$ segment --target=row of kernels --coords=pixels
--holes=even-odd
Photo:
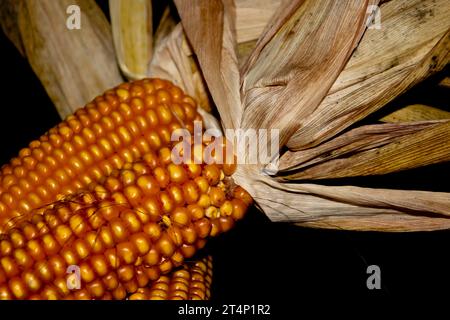
[[[210,256],[194,263],[187,263],[180,269],[174,271],[166,276],[162,276],[156,281],[147,287],[140,287],[136,292],[129,296],[129,300],[208,300],[210,297],[210,290],[212,274],[212,261]]]
[[[180,89],[174,87],[168,82],[156,85],[161,80],[151,80],[147,79],[133,84],[123,85],[98,97],[84,108],[78,110],[73,116],[69,116],[63,123],[50,130],[48,134],[41,137],[41,141],[33,141],[28,148],[19,151],[19,157],[12,160],[10,165],[3,166],[1,177],[0,218],[9,211],[9,216],[17,216],[39,206],[55,197],[51,191],[56,190],[67,192],[75,190],[80,186],[90,182],[100,176],[102,170],[97,167],[91,169],[87,168],[94,160],[98,162],[102,156],[102,151],[104,157],[118,150],[120,143],[129,143],[133,139],[141,149],[136,156],[136,150],[124,150],[121,155],[124,161],[132,161],[149,150],[146,141],[154,148],[158,148],[164,143],[170,142],[170,133],[181,125],[176,121],[167,121],[172,119],[171,111],[167,105],[169,101],[164,92],[168,91],[175,95],[172,100],[186,105],[181,112],[175,107],[173,112],[178,114],[177,118],[184,118],[183,113],[184,109],[188,120],[192,120],[196,113],[194,101],[190,97],[184,96]],[[151,94],[154,98],[155,103],[146,107],[154,109],[145,110],[142,98],[142,93]],[[71,186],[64,186],[66,182],[81,172],[85,172],[78,180],[73,182]],[[157,129],[139,139],[140,130],[142,136],[149,126]],[[41,185],[35,193],[30,190],[33,185],[40,185],[45,181],[47,188]],[[17,201],[25,191],[30,196],[25,200]],[[57,172],[56,178],[47,178],[53,171]],[[125,97],[124,89],[134,92]],[[58,169],[58,163],[64,164],[64,168]],[[157,124],[169,124],[168,128]],[[98,140],[100,148],[94,143]],[[80,154],[74,155],[78,149]],[[89,150],[85,150],[90,143]],[[134,159],[129,155],[134,154]],[[19,206],[14,205],[19,202]]]
[[[125,284],[131,281],[130,267],[138,262],[146,268],[156,267],[162,273],[168,272],[174,267],[181,264],[185,258],[191,257],[196,250],[204,246],[206,237],[215,235],[232,227],[235,217],[240,217],[246,211],[247,203],[238,198],[227,200],[223,188],[209,185],[207,172],[214,171],[215,165],[204,166],[200,175],[193,179],[199,192],[206,191],[201,195],[207,197],[209,204],[205,209],[197,203],[186,205],[182,189],[172,180],[167,187],[167,192],[155,187],[156,196],[153,192],[146,194],[141,191],[148,187],[148,183],[137,183],[141,177],[148,177],[152,169],[143,163],[124,164],[124,169],[116,171],[93,189],[69,198],[46,210],[43,216],[34,215],[31,221],[39,232],[41,249],[36,241],[32,242],[34,251],[49,256],[59,253],[67,265],[81,264],[83,281],[89,283],[94,280],[92,262],[89,257],[93,254],[104,254],[108,267],[122,275],[119,280]],[[29,269],[31,264],[25,253],[21,251],[11,255],[2,261],[6,277],[15,279],[9,281],[10,288],[16,297],[27,295],[20,280],[16,279],[20,264]],[[9,240],[16,251],[22,248],[25,241],[25,229],[32,240],[36,240],[37,231],[27,225],[22,230],[16,229],[10,231]],[[54,275],[56,271],[37,260],[39,269],[43,268],[44,272],[36,270],[44,281],[57,281]],[[157,210],[152,220],[137,208],[149,209],[149,200],[156,200],[153,205]],[[166,215],[161,215],[164,204],[160,195],[166,195],[167,204],[173,201]],[[247,193],[235,187],[234,194],[247,201]],[[6,242],[2,242],[5,253],[11,253],[10,246]],[[221,208],[227,204],[232,206],[231,212]],[[33,256],[42,259],[42,254]],[[106,271],[99,271],[98,277]],[[111,182],[114,177],[116,183]],[[228,214],[219,214],[223,211]]]

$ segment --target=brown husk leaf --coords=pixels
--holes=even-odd
[[[110,15],[116,55],[122,73],[129,79],[133,80],[145,78],[147,75],[150,62],[152,57],[153,45],[152,12],[152,4],[151,0],[109,0]]]
[[[450,6],[440,1],[416,1],[394,0],[382,4],[382,30],[367,30],[359,43],[360,38],[365,30],[366,8],[378,1],[294,1],[282,5],[262,34],[248,60],[242,65],[240,77],[236,79],[237,60],[224,60],[224,51],[233,53],[237,42],[223,21],[234,21],[235,10],[225,10],[227,1],[192,1],[189,8],[182,0],[176,2],[184,27],[204,73],[208,87],[222,117],[225,128],[233,128],[237,122],[240,128],[279,128],[281,132],[281,146],[285,143],[294,150],[306,150],[297,163],[289,157],[281,158],[291,160],[285,167],[315,163],[324,164],[336,157],[356,152],[357,159],[349,158],[348,170],[356,170],[360,173],[375,159],[380,159],[379,165],[373,167],[383,173],[446,160],[448,144],[440,144],[432,136],[438,134],[441,140],[448,137],[448,122],[433,121],[402,124],[384,124],[362,127],[324,143],[352,124],[378,109],[425,77],[443,68],[448,60],[447,38],[448,22],[443,20]],[[260,208],[274,221],[286,221],[314,227],[327,227],[357,230],[408,231],[445,229],[450,227],[450,194],[441,192],[365,188],[350,186],[326,186],[318,184],[280,181],[263,173],[263,165],[239,165],[234,179],[251,193]],[[422,10],[424,5],[434,14],[411,14]],[[227,72],[234,75],[226,79],[226,85],[220,81]],[[417,153],[418,149],[430,147],[424,153]],[[229,119],[229,112],[234,112],[234,119]],[[406,40],[399,35],[405,33],[409,36]],[[395,164],[385,166],[391,159]],[[332,150],[331,157],[325,150]],[[235,105],[241,99],[242,106]],[[203,19],[198,19],[200,11]]]
[[[116,61],[111,34],[111,30],[108,22],[100,9],[93,0],[24,0],[18,14],[18,24],[26,55],[33,69],[43,84],[48,94],[54,103],[61,117],[65,117],[84,105],[102,92],[123,82]],[[81,29],[69,30],[66,26],[67,15],[66,10],[69,5],[78,5],[81,10]]]

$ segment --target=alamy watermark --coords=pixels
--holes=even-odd
[[[66,12],[69,15],[66,20],[66,25],[67,29],[72,30],[80,30],[81,28],[81,10],[79,6],[77,5],[71,5],[67,7]]]
[[[66,20],[66,25],[67,29],[72,30],[77,30],[81,29],[81,8],[77,5],[70,5],[66,8],[66,12],[68,16]],[[381,11],[379,6],[375,5],[368,5],[366,12],[368,15],[366,22],[366,27],[369,29],[381,29]]]
[[[366,285],[369,290],[380,289],[381,289],[381,270],[379,266],[377,265],[371,265],[367,267],[367,274],[371,275],[367,278]]]
[[[69,290],[77,290],[81,289],[81,280],[80,267],[77,265],[69,265],[66,270],[67,275],[66,278],[66,285]],[[381,289],[381,268],[377,265],[371,265],[367,267],[366,273],[369,275],[366,281],[366,285],[369,290],[377,290]]]
[[[68,274],[66,278],[66,284],[68,289],[71,290],[77,290],[81,288],[81,282],[80,267],[76,265],[69,265],[67,268],[66,273]]]
[[[380,30],[381,28],[381,11],[379,6],[375,5],[369,5],[366,12],[368,15],[366,22],[366,27],[369,29],[376,29]]]
[[[203,132],[203,125],[201,121],[194,121],[194,134],[183,128],[174,130],[171,136],[171,141],[176,143],[172,151],[172,160],[174,164],[191,163],[199,164],[203,163],[210,164],[214,163],[221,164],[245,164],[264,165],[266,174],[273,174],[278,171],[279,149],[279,129],[226,129],[224,136],[220,130],[214,129],[208,129]]]

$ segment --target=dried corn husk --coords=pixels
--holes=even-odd
[[[148,76],[153,77],[157,77],[169,79],[188,93],[195,98],[202,110],[208,111],[202,115],[204,119],[209,119],[207,123],[215,127],[217,120],[210,117],[208,113],[212,111],[211,103],[203,77],[197,64],[195,56],[186,38],[181,25],[176,23],[168,6],[164,12],[155,34],[155,49],[153,58],[149,69]]]
[[[16,47],[22,55],[25,55],[25,49],[24,49],[18,25],[18,17],[19,9],[23,0],[4,0],[0,2],[0,24],[5,34],[11,41]]]
[[[18,12],[18,22],[20,34],[25,50],[26,55],[34,71],[40,79],[61,116],[65,117],[78,108],[84,105],[100,93],[118,84],[123,81],[117,66],[109,24],[102,12],[93,0],[24,0]],[[81,14],[81,29],[68,30],[66,21],[69,16],[65,10],[71,5],[79,5]]]
[[[266,30],[242,71],[243,73],[241,93],[245,111],[242,117],[242,128],[280,128],[280,145],[285,145],[293,134],[300,126],[299,119],[307,118],[317,107],[341,71],[364,30],[367,1],[295,1],[274,17],[275,23]]]
[[[374,111],[413,84],[446,65],[447,26],[442,17],[447,14],[449,6],[442,2],[393,0],[382,5],[382,14],[388,27],[404,22],[400,29],[413,26],[427,40],[405,44],[395,34],[384,39],[389,51],[378,53],[373,51],[383,47],[372,39],[382,40],[368,29],[355,53],[350,54],[362,35],[367,6],[378,2],[322,1],[296,1],[284,4],[263,33],[246,63],[241,67],[239,95],[236,91],[236,78],[229,77],[226,88],[205,76],[209,89],[221,115],[230,111],[238,116],[234,119],[221,119],[226,128],[234,128],[236,123],[245,128],[278,128],[282,130],[281,141],[305,150],[304,161],[322,162],[328,158],[323,153],[326,148],[336,150],[336,155],[342,155],[351,150],[363,153],[375,148],[391,151],[400,165],[404,158],[397,155],[396,150],[414,152],[423,147],[422,143],[435,143],[427,152],[435,152],[435,161],[447,160],[448,145],[437,144],[430,136],[439,133],[441,139],[448,137],[448,122],[433,121],[403,124],[383,124],[358,128],[346,135],[339,136],[329,145],[320,145],[327,138],[332,137],[359,119]],[[262,210],[274,221],[295,222],[302,225],[360,230],[405,231],[445,229],[450,227],[450,197],[449,193],[365,188],[349,186],[326,186],[318,184],[283,182],[262,173],[262,165],[240,165],[234,178],[249,190]],[[204,73],[219,75],[224,73],[224,51],[228,50],[228,56],[235,56],[236,38],[225,26],[216,26],[217,22],[233,21],[235,12],[227,5],[228,1],[219,2],[194,1],[189,9],[181,0],[176,2],[184,27]],[[426,14],[419,22],[402,15],[410,15],[412,9],[421,9],[424,4],[438,17],[432,23]],[[298,138],[303,131],[318,130],[317,136],[305,134],[305,139],[313,139],[304,143]],[[384,55],[390,57],[381,65],[366,62]],[[426,164],[431,158],[421,155],[416,162],[408,162],[408,168],[412,164]],[[331,95],[337,103],[327,105],[328,115],[321,106]],[[214,28],[213,37],[206,34],[196,35],[194,31]],[[328,120],[317,127],[309,119],[321,119],[322,114]],[[209,19],[198,21],[194,19],[199,12],[207,12]],[[228,71],[238,68],[235,59],[227,60]],[[373,98],[368,94],[378,87],[385,88]],[[333,20],[337,15],[345,22],[338,25]],[[397,68],[392,64],[392,59],[398,59]],[[240,98],[242,106],[234,105]],[[308,150],[316,144],[317,150]],[[342,108],[351,115],[341,113]],[[394,83],[400,87],[392,89]],[[358,160],[353,165],[361,165]]]
[[[375,148],[384,146],[397,142],[400,138],[431,129],[442,123],[438,121],[425,121],[423,122],[414,122],[404,123],[368,125],[356,128],[339,136],[332,140],[321,144],[315,147],[296,152],[287,152],[282,155],[279,175],[283,175],[309,167],[315,168],[314,165],[325,163],[330,160],[339,158],[350,159],[345,157],[367,151],[376,150]],[[305,170],[298,173],[303,175]]]
[[[441,162],[450,161],[450,120],[442,123],[432,121],[423,123],[412,123],[400,124],[395,131],[388,133],[386,137],[369,134],[366,138],[356,136],[353,142],[353,132],[339,136],[331,141],[318,146],[319,150],[324,147],[329,150],[338,151],[326,157],[325,161],[319,156],[314,158],[317,164],[299,171],[297,162],[295,172],[289,174],[282,179],[295,180],[329,179],[336,178],[384,174],[393,172]],[[335,140],[343,140],[344,146],[336,150],[331,149],[338,142]],[[369,128],[361,127],[352,131],[360,130],[365,136]],[[409,128],[410,132],[402,136],[401,128]],[[389,125],[374,125],[374,127],[389,127]],[[297,152],[295,157],[298,157],[301,152]],[[316,148],[305,150],[310,151]],[[343,153],[344,157],[339,157]],[[351,138],[347,139],[349,134]],[[304,167],[310,164],[306,163]]]
[[[400,170],[404,170],[438,162],[449,161],[449,147],[447,143],[450,139],[450,132],[447,125],[443,125],[436,133],[434,130],[414,133],[397,139],[387,146],[380,146],[356,155],[346,159],[337,159],[288,176],[289,179],[309,179],[332,178],[364,175],[373,174],[384,174]],[[290,165],[284,162],[283,157],[280,162],[282,167],[289,167]],[[301,154],[309,149],[294,152]],[[341,139],[347,135],[343,135],[334,139]],[[445,54],[445,50],[443,50],[441,56]],[[447,42],[449,38],[445,38]],[[352,121],[353,118],[348,118]]]
[[[257,1],[251,0],[235,0],[236,12],[236,31],[237,53],[239,65],[242,65],[254,48],[259,37],[267,25],[274,13],[280,6],[283,0],[261,0]]]
[[[397,0],[388,2],[381,6],[382,29],[368,29],[361,42],[349,61],[316,111],[300,122],[298,131],[290,138],[288,145],[290,149],[295,150],[303,149],[317,144],[328,139],[349,126],[375,111],[425,77],[443,68],[449,61],[449,53],[450,6],[446,0]]]
[[[203,78],[201,72],[197,66],[194,55],[186,39],[180,24],[174,27],[165,37],[159,37],[160,41],[156,43],[154,55],[148,73],[149,77],[157,77],[169,79],[182,88],[197,100],[200,107],[207,111],[211,112],[211,105]]]
[[[303,131],[305,146],[311,147],[332,135],[334,130],[340,131],[360,118],[382,106],[393,98],[392,93],[404,89],[429,74],[441,69],[448,63],[449,57],[450,33],[444,30],[444,35],[438,37],[438,42],[433,45],[428,53],[422,54],[423,58],[414,64],[414,68],[408,67],[406,72],[402,69],[393,68],[386,76],[388,80],[380,82],[377,74],[377,87],[390,83],[392,87],[385,87],[383,95],[389,94],[378,101],[369,89],[365,94],[363,89],[349,94],[340,92],[327,96],[317,110],[317,115],[310,117],[311,122],[307,123]],[[433,163],[432,157],[438,162],[447,161],[449,157],[449,150],[446,142],[450,137],[450,133],[444,125],[437,135],[417,132],[410,136],[405,136],[396,140],[389,146],[381,146],[346,159],[337,159],[309,169],[289,176],[290,179],[307,179],[332,178],[370,174],[383,174]],[[291,166],[281,159],[280,164],[285,168]],[[301,136],[299,130],[293,136],[295,140]],[[307,135],[313,142],[306,141]],[[322,130],[321,126],[326,127],[328,131]],[[344,70],[340,77],[344,76],[346,71]],[[339,81],[339,77],[330,93]],[[299,150],[298,153],[302,154],[304,150]],[[368,84],[368,88],[372,88],[372,84]],[[364,43],[365,37],[358,48]],[[443,12],[438,17],[442,19]],[[400,48],[399,54],[404,54]],[[366,97],[359,103],[361,97]],[[407,153],[402,153],[406,147]],[[331,109],[330,105],[337,105]],[[396,69],[397,73],[391,73]],[[343,136],[334,139],[342,139]],[[315,137],[319,140],[314,142]],[[357,106],[361,103],[361,107]]]
[[[239,127],[240,119],[242,112],[242,106],[239,94],[239,72],[235,47],[235,27],[234,8],[232,0],[201,0],[199,1],[175,1],[186,33],[196,54],[205,79],[208,85],[209,90],[220,114],[222,123],[225,128],[235,128]]]
[[[447,77],[445,78],[441,81],[439,85],[443,87],[450,88],[450,77]]]
[[[152,4],[151,0],[109,0],[110,15],[115,49],[120,68],[124,75],[129,79],[137,80],[147,76],[149,66],[152,56],[153,35],[152,24]]]
[[[424,77],[439,70],[448,63],[448,37],[443,36],[450,26],[448,18],[450,10],[444,1],[392,1],[381,7],[382,29],[369,29],[350,60],[318,109],[317,114],[306,120],[309,124],[291,137],[288,145],[293,149],[298,149],[295,140],[300,138],[300,131],[304,131],[306,147],[314,144],[314,134],[325,135],[319,142],[324,140],[334,133],[329,130],[331,119],[336,111],[328,106],[335,104],[341,105],[341,114],[349,113],[348,117],[352,120],[351,124],[364,117],[367,113],[361,113],[359,106],[364,104],[370,107],[370,113],[384,105],[398,94],[396,84],[402,82],[400,88],[409,87]],[[245,16],[246,10],[255,10],[259,5],[255,2],[242,0],[237,2],[236,17]],[[433,45],[438,43],[439,39],[447,41],[438,51],[436,56],[430,54],[427,61],[425,55]],[[419,66],[420,59],[427,69],[424,75],[420,75],[420,69],[413,70]],[[267,1],[266,7],[276,8],[277,0]],[[241,32],[245,34],[245,27],[237,24],[237,36]],[[370,102],[379,98],[378,94],[383,94],[388,100]],[[259,29],[255,28],[252,37],[256,39]],[[347,119],[338,116],[333,121],[343,121]],[[409,77],[405,76],[412,70],[417,73]],[[259,25],[263,25],[269,21],[262,20]],[[399,19],[400,11],[405,18]],[[260,17],[268,19],[267,14]],[[382,77],[388,81],[380,81]],[[370,5],[377,4],[373,1]],[[404,78],[409,79],[404,83]],[[441,84],[446,84],[444,79]],[[372,102],[377,105],[371,106]]]
[[[399,109],[381,118],[380,121],[385,122],[397,123],[398,122],[408,122],[429,120],[450,119],[450,112],[446,111],[430,106],[419,104],[415,104],[413,105],[409,105],[405,107]]]
[[[283,0],[260,0],[256,1],[252,0],[235,0],[236,12],[236,39],[237,43],[245,43],[245,42],[257,40],[265,28],[268,22],[279,7]]]
[[[360,216],[354,216],[350,219],[344,216],[342,217],[335,216],[329,217],[323,217],[315,221],[312,221],[296,223],[296,225],[304,227],[328,229],[334,229],[353,230],[360,231],[363,225],[365,231],[403,232],[426,231],[430,231],[450,228],[449,219],[439,218],[429,219],[431,218],[411,215],[385,214],[374,214],[376,215]]]

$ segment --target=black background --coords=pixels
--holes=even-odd
[[[370,302],[379,298],[393,301],[407,297],[430,297],[445,294],[450,288],[449,231],[406,233],[385,233],[320,230],[296,227],[281,223],[272,223],[254,207],[248,215],[235,229],[210,242],[205,249],[214,255],[213,301],[223,303],[241,301],[260,303],[269,303],[282,300],[296,300],[299,308],[309,300],[322,301],[329,299],[346,299],[350,302],[362,299]],[[0,164],[8,161],[23,147],[60,121],[59,117],[45,91],[25,59],[20,55],[2,32],[0,38],[1,61],[0,112]],[[448,163],[380,177],[322,182],[329,184],[341,184],[350,183],[363,186],[450,191],[450,167]],[[433,85],[442,73],[397,100],[396,104],[417,103],[427,103],[448,107],[448,91]],[[366,267],[372,263],[381,267],[382,290],[368,290],[366,286]],[[100,1],[102,8],[107,10],[107,1]],[[160,8],[156,8],[156,20],[160,14]]]

